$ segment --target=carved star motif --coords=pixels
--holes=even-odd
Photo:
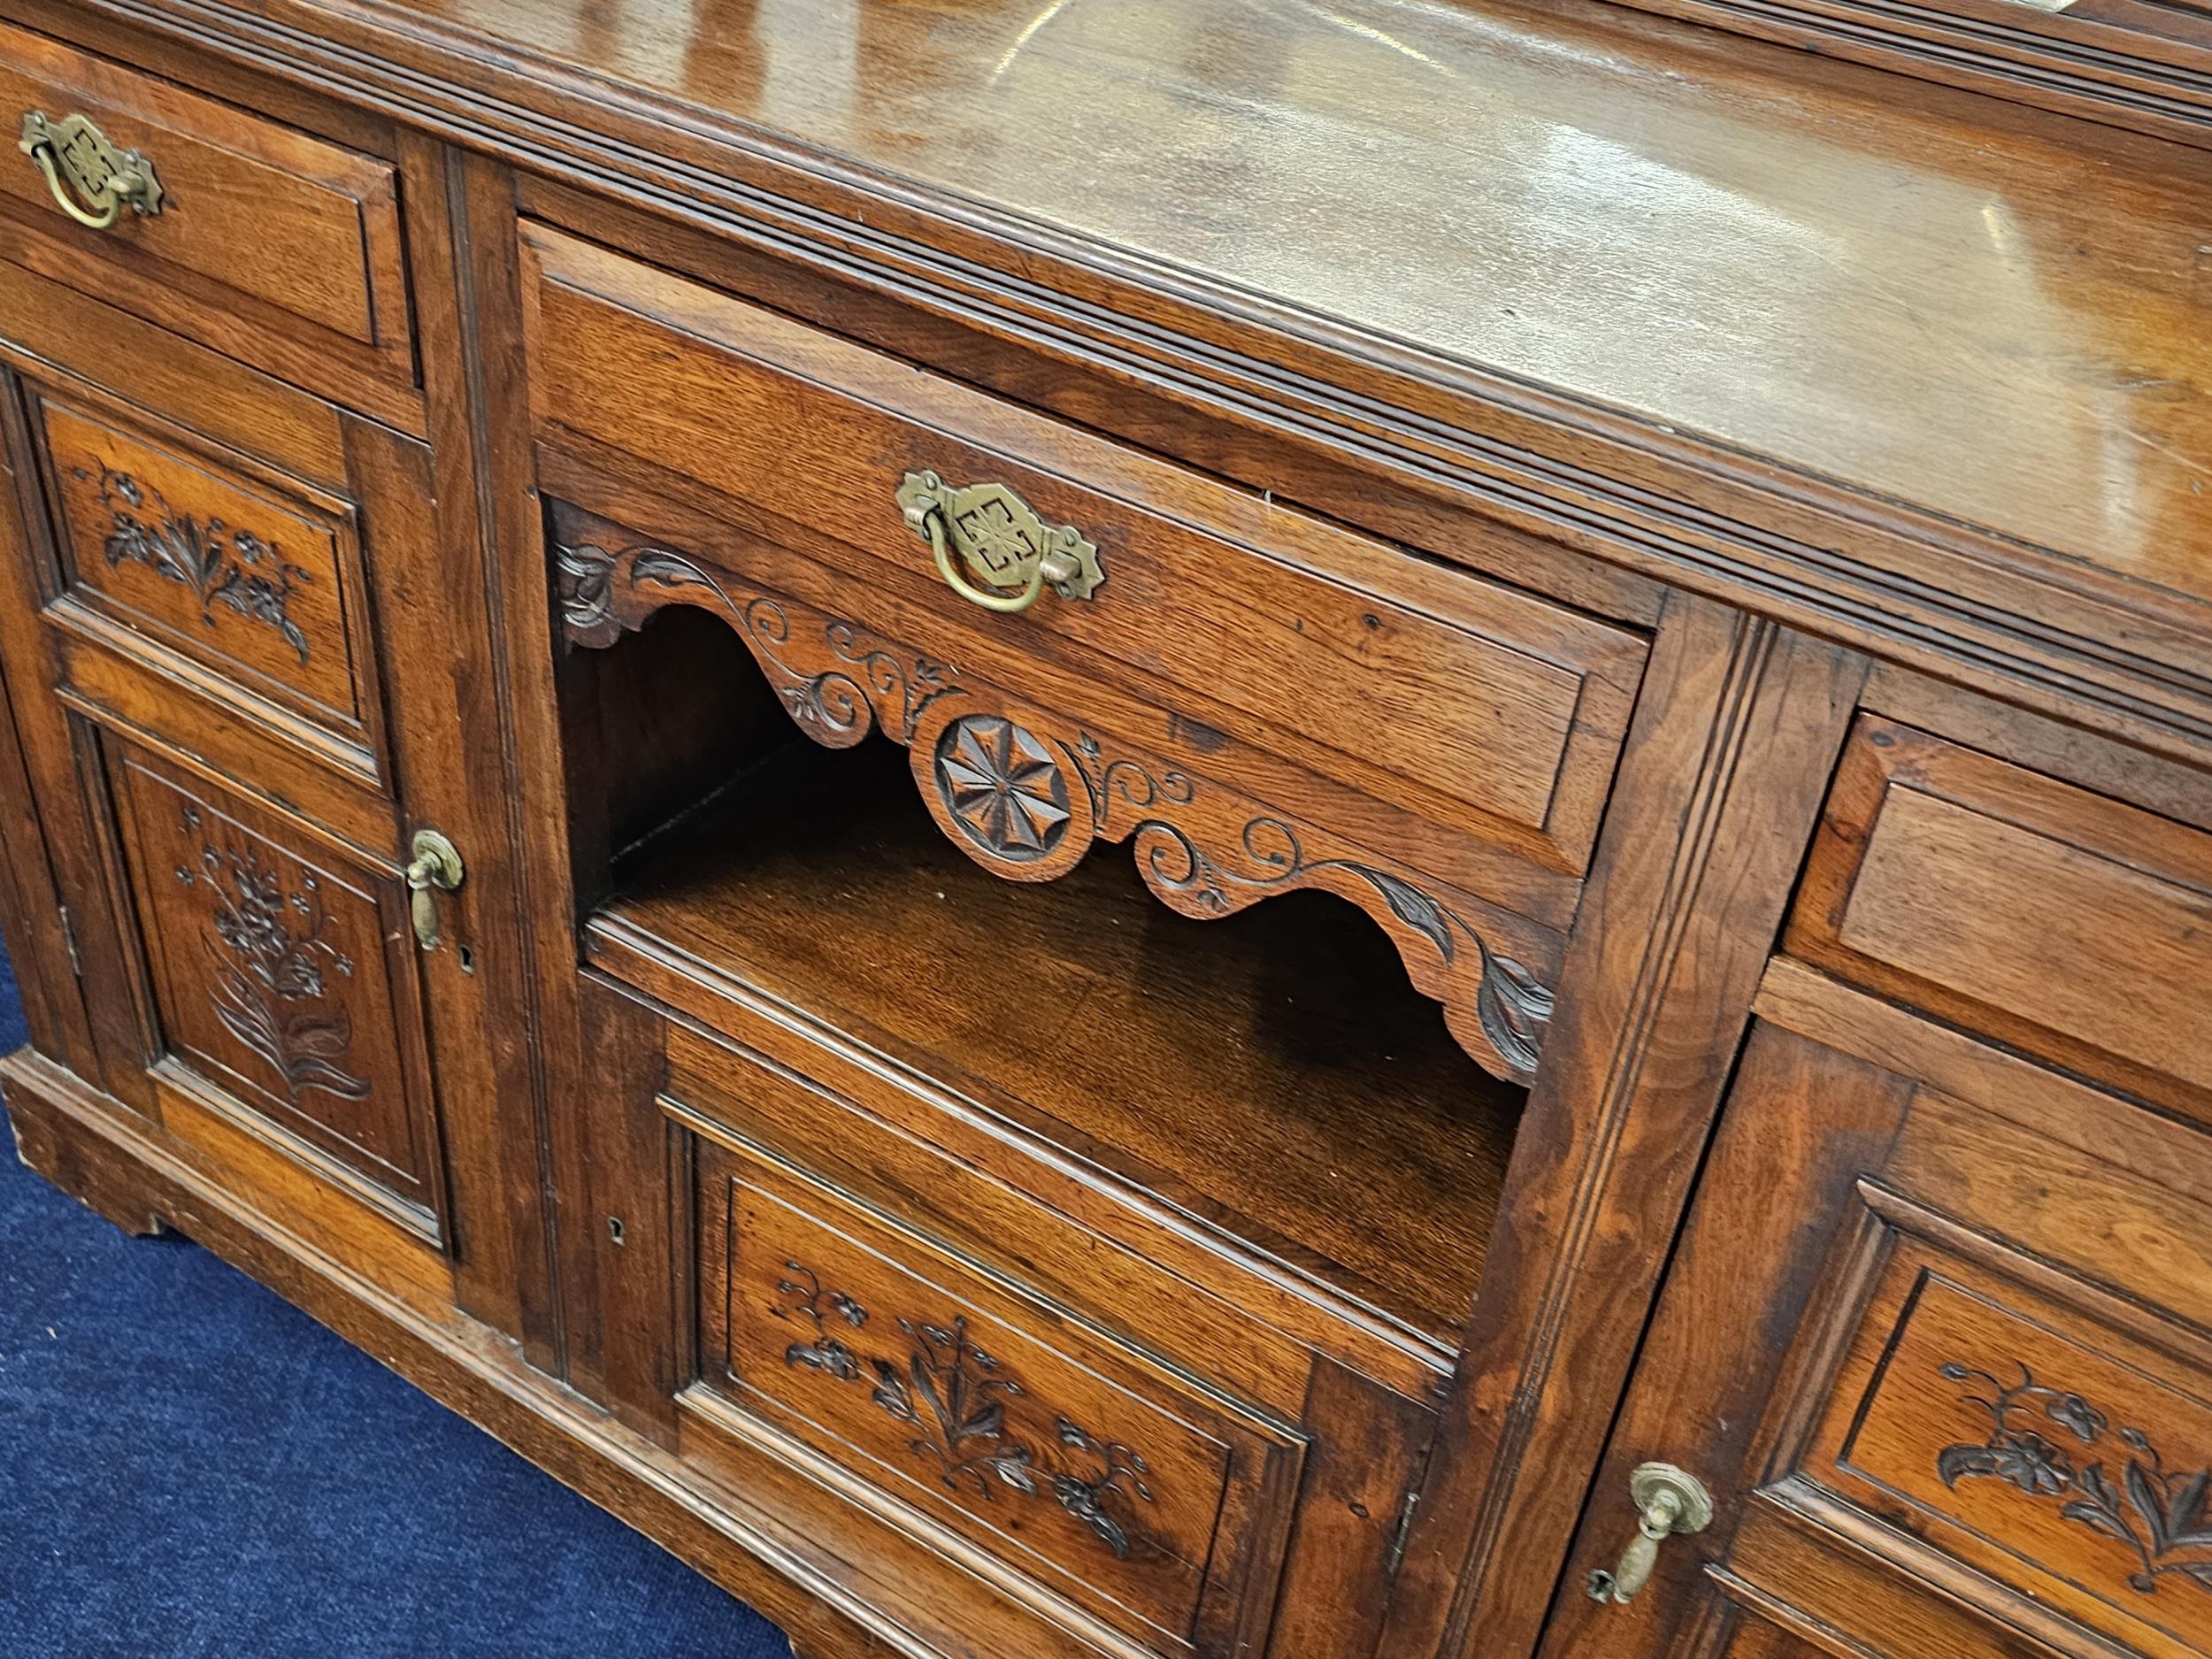
[[[1071,814],[1064,775],[1043,742],[1022,727],[1001,716],[965,716],[949,727],[937,746],[935,767],[940,792],[955,821],[972,840],[1000,857],[1019,862],[1037,859],[1050,852],[1064,833]]]

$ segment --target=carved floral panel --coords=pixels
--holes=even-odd
[[[1903,1519],[1912,1535],[1975,1566],[2007,1593],[2055,1608],[2131,1647],[2156,1632],[2191,1648],[2212,1647],[2212,1407],[2183,1366],[2109,1318],[2100,1292],[2063,1302],[1906,1233],[1881,1274],[1802,1471],[1877,1517]]]
[[[245,687],[341,729],[358,727],[361,703],[347,625],[343,569],[352,529],[344,504],[250,479],[243,470],[159,442],[96,417],[48,400],[40,405],[70,589],[80,600],[205,664]]]
[[[700,1287],[708,1384],[992,1549],[1012,1567],[1088,1604],[1137,1634],[1197,1641],[1245,1572],[1273,1569],[1281,1512],[1263,1489],[1292,1477],[1298,1448],[1171,1386],[1106,1339],[987,1290],[964,1269],[771,1166],[703,1147]]]
[[[396,885],[324,849],[305,851],[260,811],[148,758],[127,757],[117,767],[134,878],[153,973],[159,1023],[171,1054],[234,1102],[306,1147],[421,1210],[430,1206],[431,1140],[418,1110],[419,1060],[407,1039],[406,1024],[419,1025],[411,988],[395,978],[393,936],[406,926]]]

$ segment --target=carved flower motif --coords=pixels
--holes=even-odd
[[[313,1008],[331,991],[326,971],[351,978],[355,964],[327,936],[332,919],[321,906],[319,881],[304,873],[296,892],[252,845],[227,841],[202,846],[199,870],[180,864],[175,872],[180,883],[206,891],[212,907],[206,948],[214,981],[211,995],[214,1014],[231,1034],[277,1071],[292,1099],[311,1087],[350,1099],[365,1098],[371,1086],[340,1065],[350,1042],[350,1018],[342,1008]],[[182,816],[187,833],[198,832],[200,814],[188,806]]]
[[[940,793],[955,820],[970,838],[999,857],[1020,863],[1047,856],[1063,838],[1071,817],[1065,778],[1048,749],[1031,733],[1001,716],[965,716],[949,726],[937,745],[935,768]]]
[[[276,545],[213,516],[204,520],[173,510],[159,491],[111,468],[104,468],[96,481],[101,498],[111,514],[111,526],[103,549],[111,569],[127,564],[145,566],[162,579],[190,589],[198,600],[203,622],[212,628],[219,607],[274,628],[296,651],[303,666],[311,660],[308,638],[288,611],[298,589],[313,584],[311,572],[282,558]],[[94,480],[90,469],[77,467],[72,474],[81,480]]]
[[[2069,1430],[2085,1444],[2093,1443],[2103,1433],[2108,1425],[2108,1418],[2078,1394],[2068,1393],[2058,1397],[2047,1406],[2047,1414],[2054,1422]]]
[[[1937,1458],[1937,1473],[1947,1488],[1978,1477],[2003,1480],[2031,1497],[2065,1496],[2059,1514],[2131,1551],[2139,1569],[2125,1578],[2131,1590],[2152,1595],[2170,1576],[2212,1592],[2212,1470],[2170,1470],[2144,1430],[2131,1425],[2111,1430],[2109,1417],[2078,1394],[2038,1384],[2026,1366],[2016,1362],[2020,1380],[2009,1384],[1990,1371],[1951,1361],[1937,1367],[1942,1379],[1968,1387],[1960,1399],[1985,1415],[1990,1427],[1983,1443],[1963,1442],[1945,1447]],[[2116,1480],[2101,1458],[2077,1469],[2068,1454],[2021,1420],[2039,1406],[2043,1415],[2085,1446],[2101,1446],[2108,1432],[2130,1454]]]

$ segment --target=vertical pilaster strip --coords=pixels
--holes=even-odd
[[[1507,1192],[1381,1653],[1498,1658],[1532,1652],[1638,1342],[1867,668],[1854,653],[1680,593],[1669,598],[1564,971],[1555,1019],[1514,1155]]]

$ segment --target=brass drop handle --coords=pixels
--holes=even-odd
[[[946,485],[934,471],[908,472],[895,495],[907,526],[932,549],[938,573],[955,592],[979,606],[1005,614],[1024,611],[1035,603],[1048,586],[1064,599],[1087,601],[1106,578],[1097,548],[1071,526],[1050,526],[1011,489],[994,482],[956,488]],[[964,564],[977,580],[972,582],[961,571]]]
[[[442,941],[436,892],[458,890],[466,877],[462,857],[451,841],[437,830],[419,830],[412,841],[413,857],[404,874],[410,893],[412,926],[420,949],[434,952]]]
[[[152,163],[140,150],[119,149],[88,117],[76,112],[55,123],[42,111],[33,110],[22,116],[19,147],[40,170],[57,204],[75,222],[96,231],[114,227],[125,205],[142,216],[159,213],[164,193]]]
[[[960,595],[980,606],[1004,613],[1018,613],[1029,608],[1040,596],[1048,576],[1042,560],[1033,562],[1021,592],[1012,595],[989,591],[970,584],[961,576],[954,562],[943,512],[933,506],[923,516],[920,530],[933,549],[936,566],[942,579]]]
[[[1701,1533],[1713,1519],[1714,1505],[1709,1491],[1699,1480],[1678,1468],[1662,1463],[1647,1463],[1632,1471],[1629,1488],[1639,1516],[1638,1532],[1624,1550],[1615,1571],[1594,1571],[1587,1584],[1590,1596],[1601,1603],[1625,1604],[1646,1586],[1656,1564],[1660,1544],[1671,1535]]]

